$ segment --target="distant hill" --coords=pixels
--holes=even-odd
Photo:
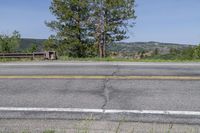
[[[44,48],[42,48],[42,43],[46,40],[44,39],[36,39],[26,38],[22,38],[21,41],[20,45],[19,50],[25,50],[29,48],[34,44],[37,45],[40,51]]]
[[[155,49],[159,49],[160,53],[165,54],[165,53],[169,53],[170,49],[174,49],[181,50],[185,49],[189,47],[191,47],[194,45],[183,44],[167,43],[156,42],[150,41],[152,42],[131,42],[127,43],[123,42],[114,44],[109,46],[108,50],[112,52],[125,53],[132,53],[144,51],[154,51]]]
[[[110,52],[125,53],[132,53],[144,51],[154,51],[156,48],[159,49],[160,53],[164,54],[169,52],[170,49],[176,49],[181,50],[190,47],[192,47],[192,45],[183,44],[167,43],[156,42],[150,41],[152,42],[128,42],[130,43],[123,42],[114,44],[109,46],[108,49]],[[39,39],[23,38],[21,41],[20,50],[24,50],[31,47],[32,44],[36,44],[41,52],[42,50],[42,43],[46,40],[44,39]]]

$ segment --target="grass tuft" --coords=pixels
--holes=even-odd
[[[53,130],[45,130],[47,131],[43,131],[43,133],[55,133],[55,131]]]

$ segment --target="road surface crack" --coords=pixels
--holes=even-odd
[[[105,100],[103,105],[102,106],[103,111],[105,112],[105,108],[107,105],[110,99],[109,92],[110,94],[109,89],[112,89],[112,84],[111,86],[110,79],[108,78],[104,80],[103,83],[102,89],[103,89],[104,98]],[[116,76],[116,75],[119,71],[119,67],[120,66],[116,65],[117,69],[114,71],[113,72],[111,75],[112,76]]]
[[[104,104],[102,105],[102,109],[105,110],[105,108],[109,100],[109,91],[107,85],[109,81],[109,79],[105,79],[103,82],[103,89],[104,93],[103,91],[104,97]]]

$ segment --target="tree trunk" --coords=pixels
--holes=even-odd
[[[105,9],[104,4],[104,0],[101,0],[100,9],[101,13],[100,14],[100,32],[101,30],[100,34],[101,33],[100,37],[101,41],[100,39],[101,45],[101,54],[100,52],[101,56],[99,57],[104,58],[105,58],[106,54],[105,53],[106,49],[105,51],[105,14],[104,7]]]

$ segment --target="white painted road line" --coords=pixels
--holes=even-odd
[[[166,110],[168,111],[156,110],[120,110],[102,109],[90,109],[72,108],[33,108],[15,107],[0,107],[0,112],[4,111],[13,112],[56,112],[75,113],[92,113],[109,114],[118,114],[116,113],[124,114],[128,113],[129,114],[140,114],[159,115],[173,115],[190,116],[200,116],[200,112],[196,111],[174,111]]]
[[[70,112],[79,113],[77,112],[84,113],[103,113],[103,109],[88,109],[72,108],[24,108],[18,107],[20,108],[16,107],[18,108],[14,107],[0,107],[0,112],[3,111],[14,111],[19,112],[17,111],[22,112],[30,111],[37,112]]]

